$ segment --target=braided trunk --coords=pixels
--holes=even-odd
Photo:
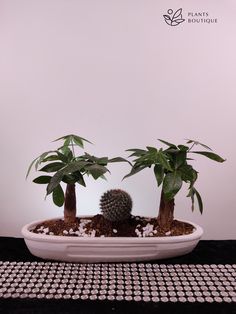
[[[163,191],[162,190],[161,197],[159,210],[159,214],[157,218],[159,226],[163,229],[165,230],[169,230],[173,221],[174,217],[174,199],[168,200],[165,199]]]
[[[64,210],[64,219],[66,223],[68,223],[75,222],[76,218],[76,199],[75,188],[75,184],[67,184],[66,189],[65,195]]]

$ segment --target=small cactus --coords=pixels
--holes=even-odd
[[[113,189],[104,193],[101,198],[100,203],[100,207],[103,215],[105,219],[106,219],[113,222],[116,221],[120,221],[128,219],[131,215],[132,204],[132,200],[129,194],[126,192],[122,190],[118,189]]]

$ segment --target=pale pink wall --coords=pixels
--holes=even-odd
[[[216,164],[200,157],[196,167],[200,173],[198,186],[204,200],[205,208],[203,217],[197,212],[191,213],[189,199],[185,198],[185,190],[176,199],[176,216],[201,224],[205,230],[205,239],[217,239],[236,238],[235,223],[236,216],[235,199],[235,123],[236,73],[235,56],[236,4],[234,0],[218,1],[168,1],[140,0],[73,0],[69,1],[57,0],[0,0],[0,55],[1,155],[1,206],[0,235],[20,236],[20,227],[31,220],[61,215],[62,210],[54,207],[50,199],[44,201],[45,189],[24,181],[26,169],[30,161],[41,152],[55,147],[49,142],[62,135],[73,132],[92,140],[97,145],[86,148],[97,155],[126,155],[124,149],[157,144],[157,138],[180,142],[187,137],[197,139],[210,145],[228,159],[224,165]],[[157,190],[153,174],[147,171],[125,181],[120,181],[129,168],[125,165],[114,165],[108,182],[88,182],[88,189],[78,188],[78,206],[81,214],[97,213],[100,195],[109,188],[118,187],[125,189],[133,196],[135,214],[155,215],[160,194]],[[182,6],[184,15],[189,11],[207,11],[218,19],[218,24],[187,24],[171,27],[164,23],[162,16],[170,8],[177,9]]]

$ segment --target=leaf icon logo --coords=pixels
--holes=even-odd
[[[177,11],[173,13],[173,11],[174,10],[170,9],[166,12],[169,14],[163,15],[163,16],[166,23],[171,26],[176,26],[180,24],[186,20],[182,18],[182,8],[178,9]]]

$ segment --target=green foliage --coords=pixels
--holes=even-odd
[[[182,182],[181,174],[179,171],[176,171],[172,172],[168,172],[165,176],[163,180],[163,187],[164,195],[167,200],[170,200],[174,198],[174,197],[178,192],[181,189],[183,181]]]
[[[213,160],[221,163],[225,161],[222,157],[212,152],[211,148],[206,145],[194,140],[187,140],[187,145],[176,145],[160,139],[158,140],[163,143],[168,147],[166,149],[147,146],[146,149],[135,148],[126,150],[132,153],[129,157],[135,157],[131,171],[124,178],[130,177],[146,168],[150,168],[153,166],[154,173],[158,186],[162,185],[162,191],[166,200],[174,199],[175,195],[179,192],[182,186],[183,182],[189,184],[189,192],[187,196],[191,198],[192,206],[192,211],[194,208],[194,200],[197,199],[199,209],[202,214],[203,210],[203,205],[201,197],[199,193],[194,186],[195,183],[198,177],[198,173],[188,161],[194,159],[187,157],[191,154],[199,154]],[[193,147],[199,145],[210,151],[192,151]]]
[[[74,155],[76,147],[84,148],[84,142],[92,143],[91,142],[79,136],[70,134],[59,138],[54,141],[63,141],[63,145],[53,151],[49,151],[45,152],[35,159],[33,160],[28,169],[26,177],[27,178],[34,165],[35,170],[37,171],[49,173],[50,175],[39,176],[33,180],[34,183],[41,184],[47,184],[47,195],[52,194],[53,202],[58,206],[62,206],[64,203],[64,193],[61,186],[61,182],[68,184],[75,184],[77,183],[85,187],[86,185],[84,179],[84,175],[92,176],[96,181],[99,177],[105,179],[104,174],[109,171],[106,167],[108,163],[126,161],[124,158],[118,157],[110,159],[107,157],[102,157],[98,158],[87,153],[79,156]]]
[[[62,188],[60,184],[53,190],[52,195],[54,204],[58,206],[59,207],[63,206],[64,202],[64,193]]]

